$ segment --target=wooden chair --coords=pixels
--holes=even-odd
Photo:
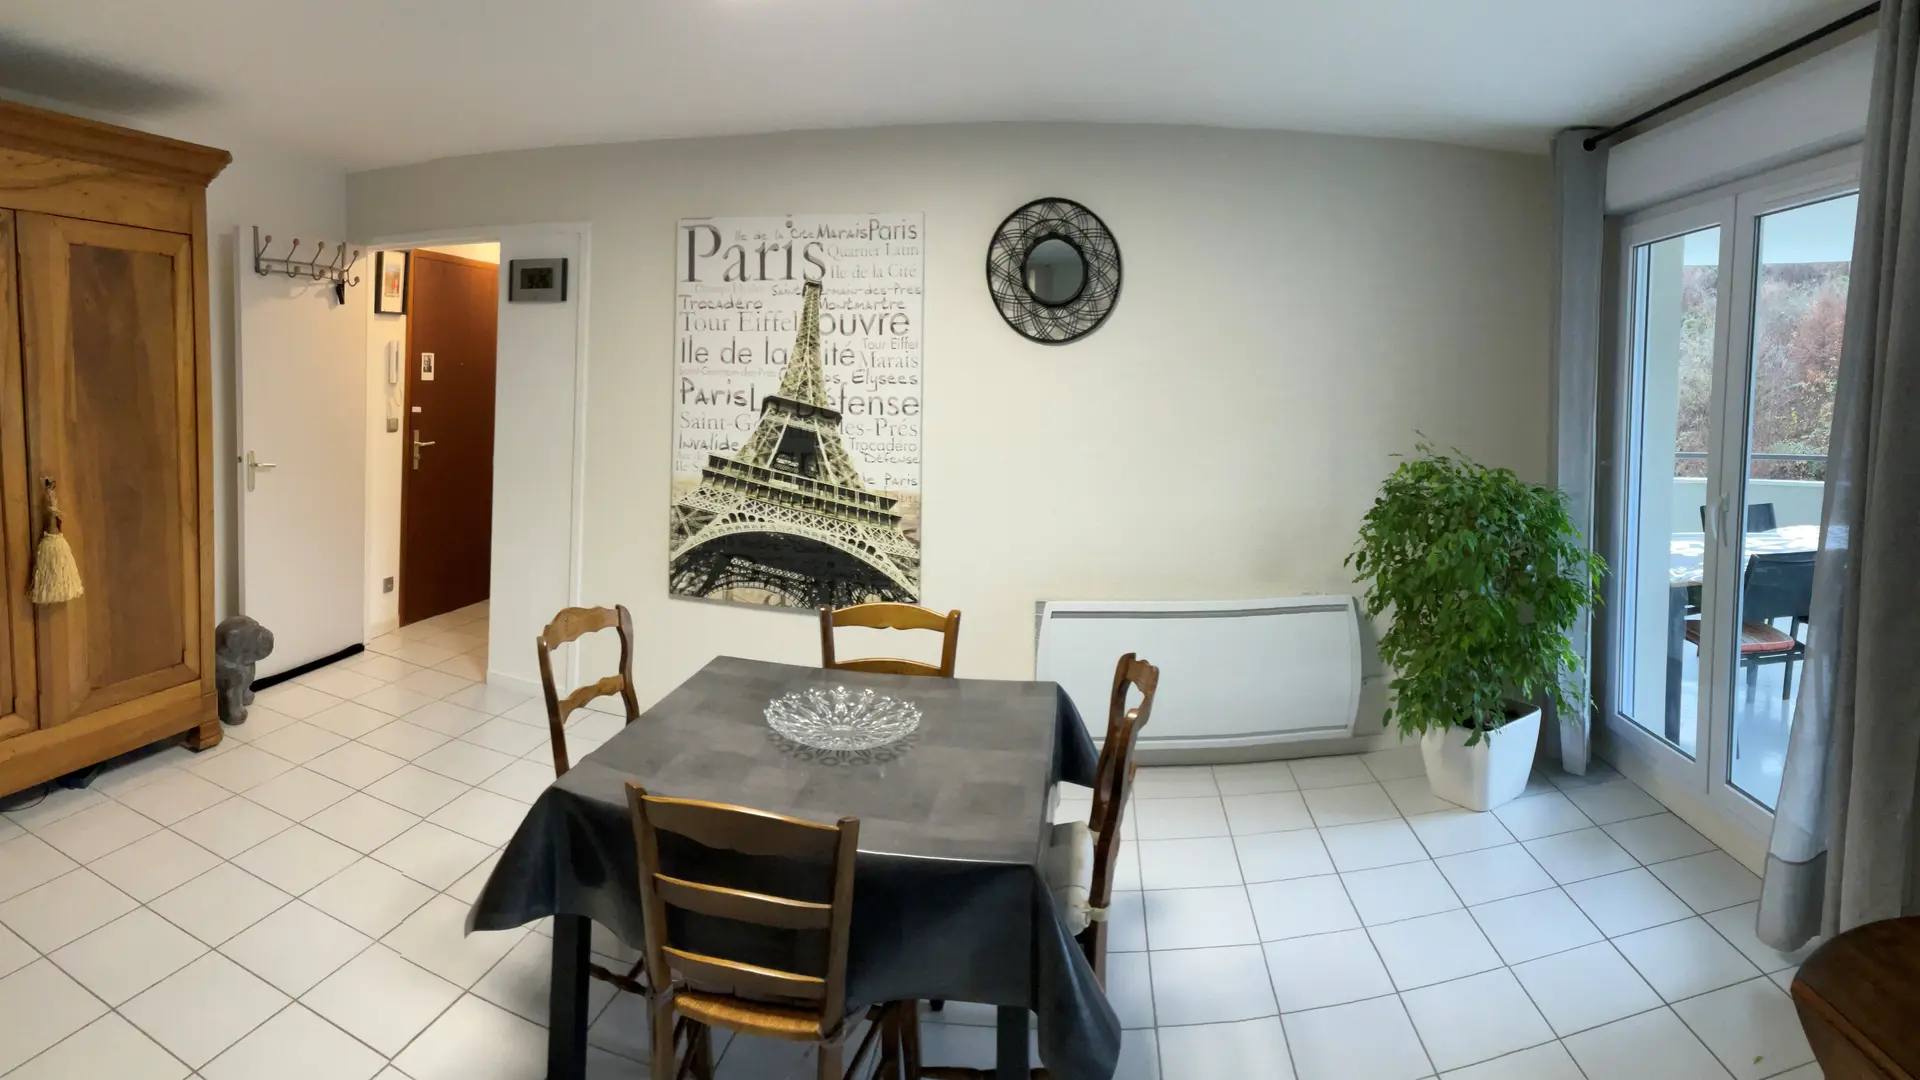
[[[568,771],[570,764],[564,729],[567,717],[596,698],[618,694],[622,697],[629,725],[640,715],[631,674],[633,633],[630,613],[622,604],[612,608],[569,608],[562,610],[537,638],[538,662],[549,723],[551,748],[557,777]],[[558,695],[552,668],[551,651],[588,634],[609,628],[616,629],[621,645],[618,673],[580,687],[562,699]],[[589,975],[625,991],[646,996],[652,992],[643,980],[644,958],[635,962],[624,975],[597,964],[589,965]]]
[[[632,675],[633,630],[630,613],[622,604],[612,608],[569,608],[562,610],[537,638],[539,668],[549,721],[551,745],[556,775],[564,774],[570,767],[564,728],[567,717],[594,699],[617,694],[621,696],[629,725],[640,715]],[[609,628],[616,629],[621,647],[618,673],[577,688],[563,699],[558,696],[551,661],[551,651],[586,635]]]
[[[902,603],[869,603],[838,609],[821,607],[820,622],[823,668],[893,674],[946,677],[954,676],[961,612],[952,610],[943,615],[926,608]],[[938,631],[944,636],[939,667],[917,661],[895,658],[837,659],[834,641],[834,628],[847,626],[885,629]]]
[[[1139,733],[1149,720],[1159,675],[1158,667],[1129,653],[1118,659],[1110,696],[1107,732],[1097,764],[1090,823],[1072,822],[1055,825],[1043,868],[1056,901],[1103,989],[1105,984],[1107,953],[1107,911],[1110,904],[1114,869],[1121,838],[1121,818],[1137,768],[1133,756]],[[924,1067],[919,1063],[918,1010],[904,1011],[901,1044],[908,1080],[990,1080],[993,1071],[968,1068]],[[1127,702],[1133,688],[1141,693],[1140,705],[1128,709]],[[1032,1080],[1044,1080],[1049,1075],[1043,1067],[1031,1072]]]
[[[1110,696],[1107,732],[1097,765],[1089,823],[1070,822],[1055,826],[1049,853],[1050,882],[1059,898],[1061,891],[1085,887],[1087,919],[1075,935],[1103,987],[1106,970],[1106,911],[1110,902],[1113,871],[1121,838],[1121,818],[1137,768],[1133,756],[1139,733],[1149,720],[1160,674],[1157,667],[1129,652],[1118,660]],[[1133,688],[1141,693],[1140,705],[1129,709],[1126,704]],[[1091,847],[1090,867],[1077,870],[1085,862],[1089,842]],[[1069,912],[1069,929],[1073,929],[1078,917]]]
[[[742,807],[648,795],[640,786],[626,785],[634,825],[646,926],[646,967],[651,984],[662,989],[651,1002],[654,1080],[676,1080],[683,1070],[705,1080],[712,1072],[711,1027],[720,1026],[741,1034],[817,1045],[820,1080],[843,1080],[844,1043],[854,1028],[845,1015],[845,985],[859,821],[848,817],[831,826]],[[811,898],[794,898],[693,880],[662,869],[661,838],[664,833],[711,850],[788,863],[795,881],[812,875]],[[802,935],[825,933],[824,970],[802,973],[700,951],[680,938],[687,921],[669,919],[668,910],[762,928],[788,940],[776,951],[783,956],[805,955]],[[895,1005],[869,1010],[870,1030],[846,1065],[857,1071],[872,1048],[883,1043],[882,1070],[898,1059],[893,1050],[900,1028]],[[685,1060],[675,1060],[676,1018],[692,1021]]]

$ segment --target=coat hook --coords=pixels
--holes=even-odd
[[[326,242],[320,242],[317,250],[313,258],[307,265],[307,272],[312,279],[317,281],[322,279],[323,273],[318,269],[318,264],[327,247]]]
[[[288,264],[285,272],[288,277],[295,277],[299,271],[291,264],[300,246],[300,240],[296,237],[292,242],[288,255],[283,261]]]
[[[255,249],[254,254],[255,264],[254,268],[257,274],[264,276],[269,272],[262,265],[262,261],[272,241],[272,237],[269,233],[262,239],[257,226],[253,228],[255,243]]]

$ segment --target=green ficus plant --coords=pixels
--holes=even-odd
[[[1565,711],[1587,701],[1569,631],[1582,610],[1596,603],[1605,562],[1586,547],[1558,490],[1522,481],[1509,470],[1484,467],[1458,452],[1443,455],[1422,440],[1416,456],[1400,461],[1364,518],[1356,545],[1346,562],[1366,586],[1365,603],[1371,617],[1392,609],[1392,623],[1380,640],[1381,654],[1397,675],[1390,684],[1396,699],[1386,714],[1406,737],[1453,725],[1470,729],[1469,746],[1523,714],[1511,712],[1509,702],[1542,699]]]

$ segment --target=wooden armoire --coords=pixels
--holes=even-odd
[[[214,698],[212,437],[206,186],[232,159],[223,151],[22,106],[0,102],[0,584],[0,797],[185,731],[191,748],[208,749],[222,738]],[[28,597],[33,551],[45,525],[47,480],[54,481],[64,534],[76,558],[85,594],[64,603],[36,605]]]

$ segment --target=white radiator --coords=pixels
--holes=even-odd
[[[1041,604],[1036,678],[1059,682],[1071,696],[1096,741],[1104,737],[1113,673],[1118,656],[1131,651],[1158,666],[1162,676],[1151,718],[1138,746],[1144,750],[1233,750],[1353,735],[1361,699],[1362,661],[1357,602],[1350,596],[1309,597],[1227,601],[1054,601]]]

